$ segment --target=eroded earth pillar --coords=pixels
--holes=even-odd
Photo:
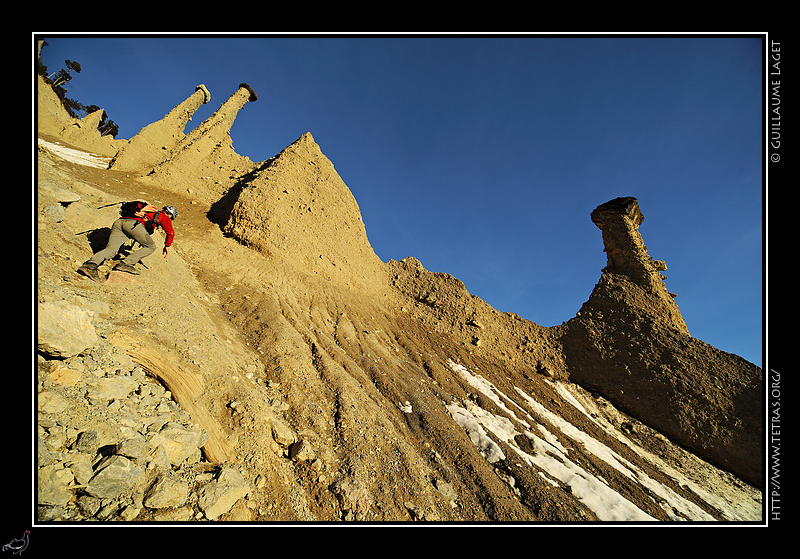
[[[194,93],[174,108],[160,120],[152,123],[145,127],[135,136],[118,152],[109,165],[111,169],[130,172],[139,171],[148,171],[168,158],[177,145],[185,138],[184,129],[198,108],[209,101],[211,97],[210,93],[204,85],[200,84],[196,88]]]

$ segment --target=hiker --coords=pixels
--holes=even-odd
[[[175,235],[171,220],[177,219],[177,209],[173,206],[166,206],[160,211],[142,199],[122,204],[120,216],[112,226],[107,245],[104,249],[96,253],[76,271],[95,281],[99,281],[98,268],[105,260],[112,258],[117,254],[121,246],[129,239],[134,239],[142,247],[132,252],[120,262],[115,265],[113,269],[135,274],[139,274],[135,266],[141,259],[153,253],[156,247],[155,242],[150,235],[157,227],[161,227],[166,235],[163,255],[166,257]]]

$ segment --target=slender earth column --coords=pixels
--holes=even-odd
[[[175,107],[160,120],[152,123],[144,128],[125,145],[116,155],[109,165],[110,169],[125,171],[138,171],[149,170],[169,157],[174,148],[185,138],[184,131],[185,127],[198,108],[209,101],[211,96],[206,87],[201,84],[196,87],[195,92],[184,101]]]

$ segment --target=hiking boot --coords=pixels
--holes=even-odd
[[[98,271],[98,266],[95,262],[87,261],[78,268],[77,273],[85,276],[94,281],[99,282],[100,278]]]
[[[126,272],[135,275],[139,275],[140,273],[135,267],[127,264],[123,262],[119,262],[121,263],[116,264],[113,269],[116,270]]]

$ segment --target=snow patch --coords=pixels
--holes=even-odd
[[[450,360],[447,364],[471,386],[493,401],[508,417],[495,416],[471,401],[463,408],[454,404],[447,407],[452,416],[468,433],[473,442],[492,463],[503,458],[502,449],[491,439],[490,434],[505,443],[548,482],[566,487],[603,521],[657,521],[615,490],[603,479],[588,472],[569,458],[569,451],[549,428],[555,428],[559,434],[612,467],[622,475],[643,488],[658,501],[671,520],[710,521],[716,520],[695,504],[678,494],[669,487],[651,478],[642,470],[599,441],[558,415],[553,413],[521,389],[514,387],[526,407],[521,406],[509,398],[485,378]],[[562,398],[604,429],[615,436],[683,485],[688,484],[685,478],[636,445],[609,424],[599,422],[572,393],[559,383],[549,381]],[[522,434],[530,439],[533,453],[524,452],[513,438]],[[692,486],[696,494],[706,497],[712,506],[721,504],[706,493]]]
[[[482,376],[473,374],[464,367],[450,360],[449,366],[472,386],[480,391],[528,428],[533,424],[537,424],[537,431],[545,433],[543,439],[526,429],[525,435],[533,442],[534,454],[529,454],[520,449],[513,437],[520,433],[503,422],[494,421],[488,419],[492,414],[484,410],[476,417],[474,413],[470,414],[474,420],[512,448],[528,465],[546,473],[547,477],[558,481],[567,488],[603,521],[655,521],[656,519],[647,514],[596,477],[587,472],[569,459],[562,446],[550,443],[555,438],[547,429],[511,400],[504,395]],[[517,407],[520,412],[526,413],[526,421],[520,421],[504,402],[507,401]],[[492,425],[502,424],[504,428],[496,432],[492,429]]]
[[[594,407],[594,414],[578,401],[580,396],[571,391],[581,392],[578,388],[548,381],[562,397],[605,431],[613,436],[678,484],[689,489],[699,497],[728,519],[738,521],[761,521],[761,501],[753,498],[751,493],[734,484],[727,483],[723,480],[713,485],[720,494],[711,493],[702,485],[674,468],[659,457],[646,450],[627,437],[605,418],[594,402],[584,396],[587,406]],[[672,506],[683,503],[682,499],[676,499],[671,490],[660,484],[654,486],[647,484],[652,490],[663,498]],[[687,512],[684,507],[675,507],[682,512]],[[703,513],[694,511],[699,515]]]
[[[505,455],[500,448],[487,434],[476,417],[468,410],[455,404],[446,406],[448,411],[459,426],[461,426],[467,433],[470,439],[490,464],[505,459]],[[483,418],[485,419],[486,415],[484,411]]]
[[[66,147],[60,144],[46,141],[38,137],[38,145],[44,148],[61,158],[80,165],[103,169],[108,168],[111,158]]]

